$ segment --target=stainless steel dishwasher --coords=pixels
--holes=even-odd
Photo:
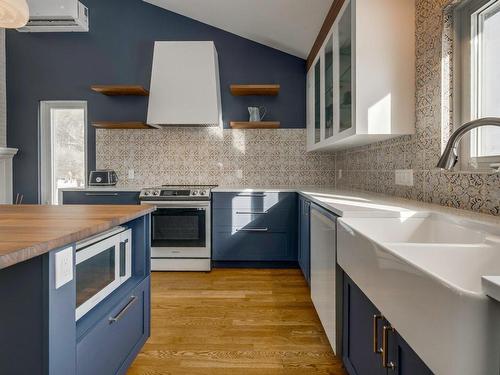
[[[337,317],[336,310],[336,222],[336,216],[315,204],[312,204],[310,216],[311,220],[311,297],[324,329],[334,352],[337,353],[336,321]]]

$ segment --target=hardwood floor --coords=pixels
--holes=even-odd
[[[334,356],[310,299],[307,285],[299,270],[216,269],[209,273],[152,273],[152,332],[150,338],[128,372],[129,375],[210,375],[214,374],[229,375],[290,375],[301,374],[308,375],[325,374],[342,375],[346,374],[340,359]]]

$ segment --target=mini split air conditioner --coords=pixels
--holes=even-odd
[[[89,32],[89,15],[88,8],[77,0],[27,0],[30,13],[30,18],[28,24],[24,27],[17,30],[21,32]]]

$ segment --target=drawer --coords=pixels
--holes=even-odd
[[[114,308],[89,332],[77,344],[77,375],[115,374],[124,363],[137,344],[145,337],[149,336],[149,328],[150,282],[148,277],[124,300]]]
[[[127,192],[105,191],[65,191],[62,193],[63,199],[63,204],[67,205],[71,204],[84,205],[136,205],[140,204],[139,197],[139,192]]]
[[[288,192],[287,193],[275,192],[253,192],[249,193],[214,193],[212,200],[212,209],[249,209],[257,211],[259,210],[264,211],[273,208],[277,209],[288,205],[292,206],[296,206],[296,194]]]
[[[250,227],[267,228],[271,231],[277,231],[286,232],[294,229],[297,213],[293,206],[288,205],[283,208],[278,209],[272,208],[270,210],[238,209],[213,209],[213,224],[214,228],[221,227],[230,227],[237,228]]]
[[[239,231],[229,228],[224,229],[220,228],[215,230],[213,242],[213,259],[216,261],[292,261],[297,259],[291,242],[291,238],[288,233],[276,232],[253,232]]]

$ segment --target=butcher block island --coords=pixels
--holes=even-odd
[[[0,291],[2,298],[0,305],[0,374],[124,374],[150,335],[150,215],[155,206],[71,206],[0,205]]]

